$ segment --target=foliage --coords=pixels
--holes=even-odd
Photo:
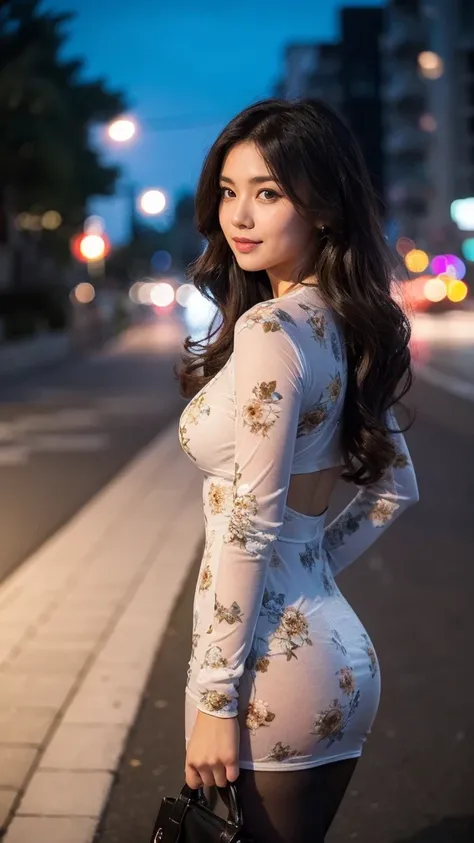
[[[112,195],[118,175],[117,168],[104,165],[91,145],[90,132],[91,125],[112,119],[127,107],[121,94],[108,90],[103,80],[86,81],[83,77],[83,60],[62,58],[62,52],[68,37],[65,28],[74,15],[41,10],[39,0],[3,0],[0,6],[0,121],[2,128],[0,135],[0,195],[14,213],[25,211],[39,214],[50,209],[58,210],[66,224],[47,239],[54,243],[61,236],[68,241],[72,230],[82,224],[87,200],[93,195]]]

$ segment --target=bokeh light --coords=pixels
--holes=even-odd
[[[438,79],[443,74],[444,66],[443,60],[441,58],[437,53],[430,51],[423,51],[418,56],[418,65],[422,76],[427,79]]]
[[[434,274],[439,275],[439,274],[447,271],[448,263],[447,259],[445,255],[438,255],[431,259],[431,269]]]
[[[429,257],[425,251],[418,249],[411,249],[405,256],[405,263],[409,271],[416,273],[425,271],[429,263]]]
[[[416,245],[414,241],[407,237],[400,237],[396,242],[395,247],[397,252],[404,258],[408,252],[414,249]]]
[[[193,284],[189,283],[184,283],[179,285],[176,291],[176,299],[177,303],[183,307],[187,307],[192,297],[197,291]]]
[[[467,285],[463,281],[459,280],[451,280],[447,288],[447,296],[451,302],[455,303],[463,301],[466,298],[468,290]]]
[[[452,219],[456,224],[459,230],[466,231],[470,231],[474,230],[474,197],[466,197],[466,198],[454,200],[450,206],[450,214]]]
[[[76,302],[82,304],[86,304],[91,302],[95,297],[95,290],[92,284],[88,282],[81,282],[72,290],[71,294],[71,298],[74,298]]]
[[[98,234],[87,234],[80,239],[79,250],[83,258],[89,261],[100,260],[105,256],[106,250],[106,243],[103,237]]]
[[[129,118],[121,118],[112,122],[108,127],[108,134],[111,140],[120,143],[126,142],[132,139],[136,133],[136,125],[134,121]]]
[[[46,212],[42,215],[41,222],[43,228],[47,230],[55,230],[60,227],[62,221],[62,217],[60,213],[54,210],[51,210]]]
[[[153,286],[150,292],[150,299],[153,304],[159,307],[166,307],[174,301],[175,296],[173,286],[167,282],[156,282]]]
[[[151,265],[153,269],[157,272],[165,272],[169,270],[171,266],[172,262],[172,256],[168,251],[164,250],[157,250],[153,255],[151,259]]]
[[[161,213],[166,206],[166,198],[163,192],[157,189],[149,189],[144,191],[139,198],[139,206],[143,213],[150,215],[156,215]]]
[[[466,259],[471,262],[474,262],[474,238],[468,238],[463,241],[461,248],[463,254]]]
[[[419,126],[423,131],[428,132],[432,132],[436,130],[437,126],[437,122],[435,118],[430,113],[426,113],[420,116],[419,122]]]
[[[460,258],[455,255],[451,254],[445,255],[447,262],[447,272],[455,277],[455,278],[460,279],[464,278],[466,271],[466,265]]]
[[[447,293],[446,285],[443,280],[438,277],[427,280],[424,286],[424,292],[426,299],[434,303],[441,301],[446,297]]]

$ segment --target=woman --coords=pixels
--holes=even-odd
[[[184,451],[204,473],[203,494],[206,541],[194,598],[194,625],[186,691],[186,783],[193,788],[236,784],[248,833],[258,843],[323,841],[352,775],[377,711],[380,693],[379,665],[370,637],[333,578],[362,554],[419,495],[408,450],[390,409],[410,386],[409,322],[391,295],[391,260],[377,217],[375,197],[357,144],[339,117],[322,101],[268,99],[246,108],[226,126],[207,155],[196,193],[197,226],[209,245],[191,268],[195,286],[216,304],[222,320],[217,333],[210,328],[207,343],[185,341],[185,366],[179,375],[182,395],[192,398],[180,417],[179,438]],[[325,528],[325,513],[339,477],[360,487],[353,501]]]

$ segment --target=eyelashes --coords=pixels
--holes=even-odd
[[[282,198],[281,194],[279,194],[275,191],[271,189],[263,189],[257,194],[258,196],[262,193],[271,194],[271,198],[262,200],[265,202],[270,202],[274,201],[279,198]],[[218,189],[222,199],[231,198],[224,195],[227,190],[231,190],[233,192],[231,188],[222,186]]]

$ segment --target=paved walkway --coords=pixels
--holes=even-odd
[[[91,843],[128,734],[134,721],[157,647],[164,632],[203,535],[202,508],[200,504],[200,476],[178,446],[176,421],[0,587],[0,833],[7,828],[5,843]]]

